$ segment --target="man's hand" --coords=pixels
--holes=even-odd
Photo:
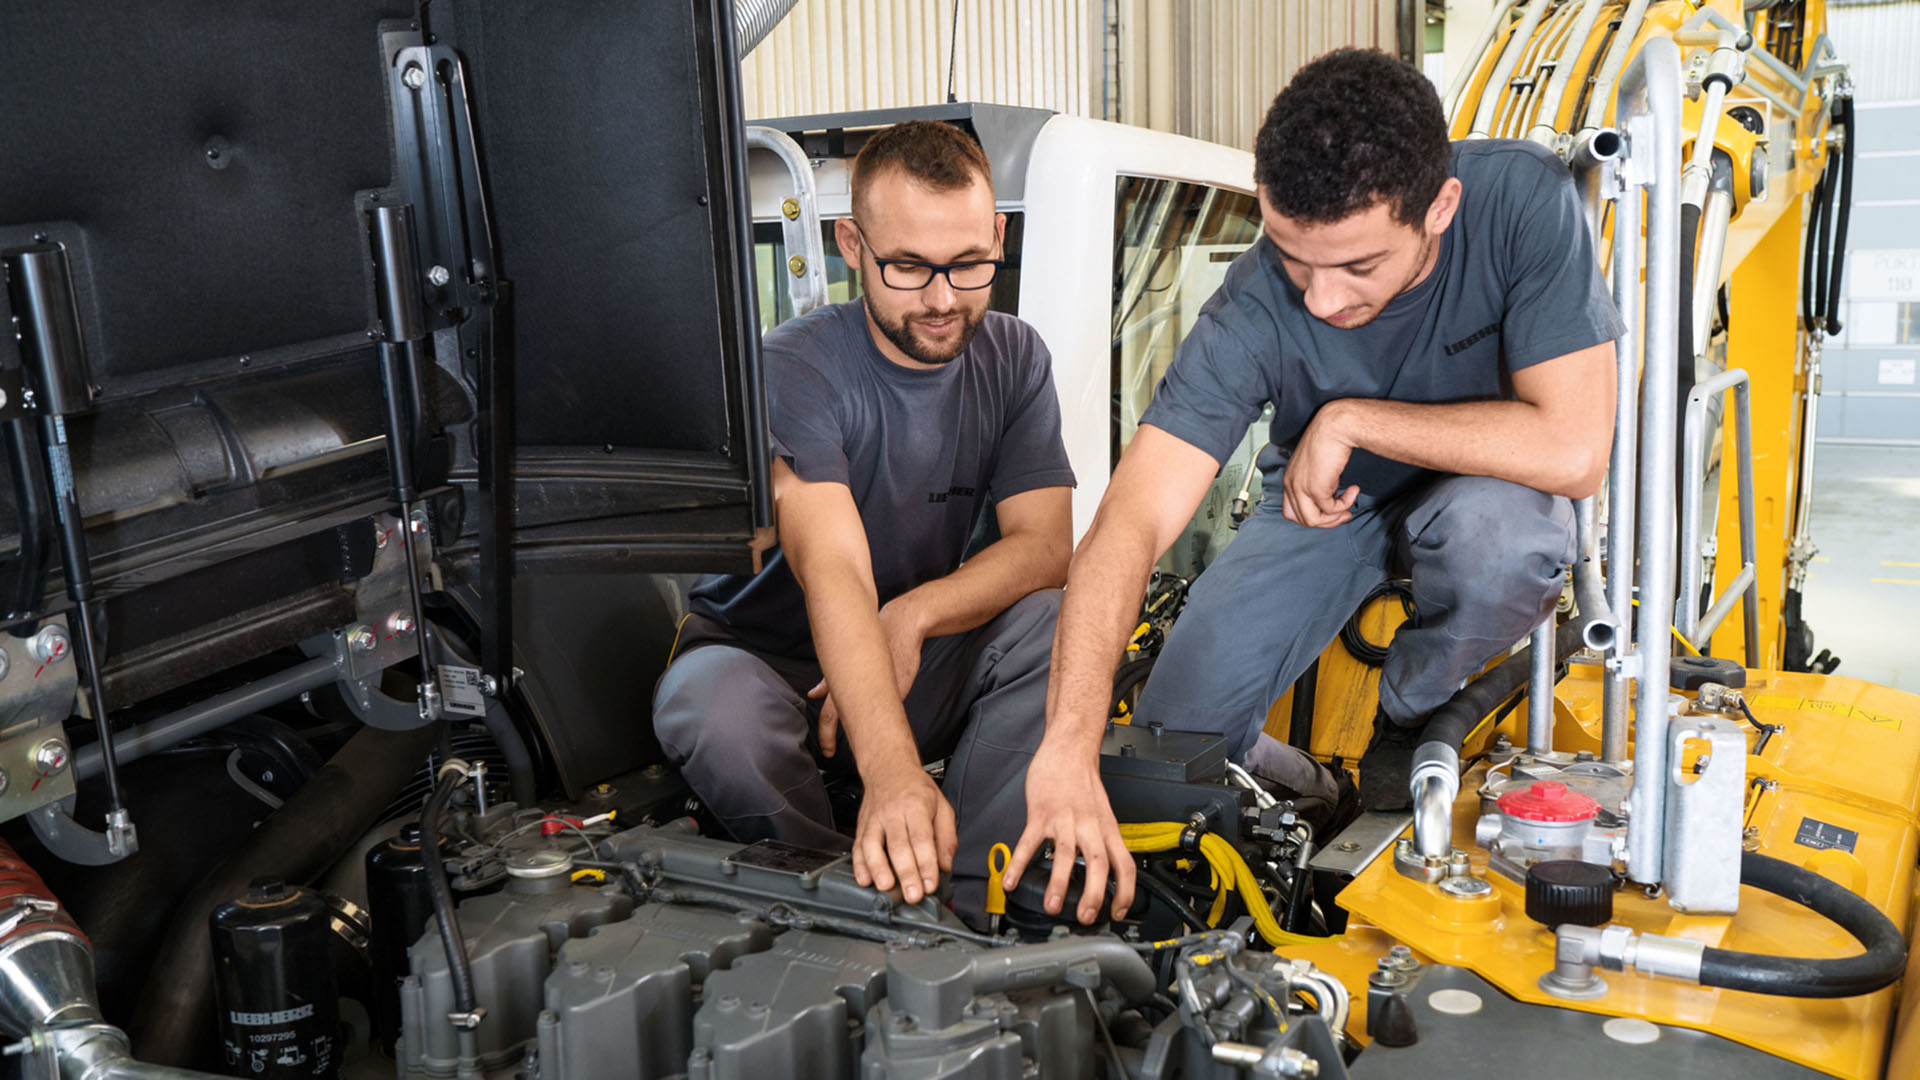
[[[891,659],[899,695],[903,703],[917,676],[926,635],[923,623],[907,605],[900,603],[903,597],[880,608],[879,617]],[[824,676],[806,695],[811,701],[824,699],[817,725],[817,738],[824,756],[831,757],[836,753],[840,726],[838,709]]]
[[[907,903],[914,904],[937,888],[940,871],[950,870],[958,843],[954,812],[929,775],[916,765],[892,765],[876,771],[866,784],[852,851],[852,867],[858,884],[888,891],[898,882]]]
[[[1075,914],[1081,923],[1090,924],[1098,917],[1109,870],[1114,875],[1115,895],[1111,914],[1119,919],[1132,905],[1135,865],[1123,842],[1098,772],[1097,753],[1076,755],[1053,740],[1044,740],[1029,765],[1026,786],[1028,816],[1026,827],[1011,855],[1001,884],[1011,892],[1045,839],[1054,842],[1053,867],[1042,905],[1049,914],[1058,914],[1064,906],[1070,875],[1076,856],[1085,859],[1084,887]]]
[[[1355,445],[1341,430],[1342,401],[1334,401],[1322,407],[1301,436],[1285,470],[1282,486],[1282,512],[1287,519],[1301,525],[1328,528],[1344,524],[1352,519],[1352,507],[1359,493],[1358,485],[1351,485],[1343,491],[1337,487]]]

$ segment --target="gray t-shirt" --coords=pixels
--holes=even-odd
[[[1477,140],[1454,143],[1452,174],[1463,183],[1460,207],[1443,237],[1435,268],[1418,286],[1392,299],[1372,322],[1355,329],[1338,329],[1308,314],[1302,292],[1286,277],[1273,244],[1264,237],[1235,260],[1219,290],[1207,301],[1141,418],[1224,462],[1267,402],[1274,404],[1269,445],[1260,458],[1263,473],[1275,477],[1320,406],[1343,397],[1440,404],[1512,397],[1511,372],[1619,337],[1624,330],[1595,258],[1583,211],[1567,168],[1549,151],[1525,140]],[[1430,472],[1356,450],[1341,483],[1360,485],[1363,506],[1394,497]]]
[[[968,542],[993,503],[1026,491],[1075,483],[1063,445],[1049,352],[1031,326],[1012,316],[989,311],[965,352],[938,369],[908,370],[887,359],[872,341],[861,300],[823,308],[774,328],[762,341],[774,450],[804,481],[835,481],[849,486],[866,530],[879,603],[954,571],[968,553]],[[802,592],[782,553],[775,547],[757,575],[709,575],[691,593],[691,610],[719,623],[745,646],[783,656],[810,659],[815,656]]]

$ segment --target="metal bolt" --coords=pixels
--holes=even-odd
[[[799,255],[792,255],[788,261],[788,266],[791,274],[796,277],[803,276],[806,272],[807,268],[807,264],[804,258]]]
[[[399,636],[410,636],[415,629],[416,624],[412,616],[404,612],[395,612],[389,616],[388,625],[393,634]]]
[[[379,528],[376,523],[375,532],[375,542],[376,550],[383,550],[389,545],[389,530]]]
[[[376,646],[376,638],[371,628],[364,625],[357,624],[348,630],[347,639],[350,646],[354,651],[365,652],[373,650]]]
[[[30,648],[34,657],[42,663],[56,663],[64,661],[71,651],[71,642],[63,628],[51,625],[42,629],[31,639]]]
[[[499,691],[499,683],[497,677],[490,675],[483,675],[481,679],[481,689],[484,695],[491,697],[497,696]]]
[[[410,530],[417,535],[423,535],[427,532],[428,524],[427,516],[424,511],[415,511],[410,517]]]
[[[51,775],[65,769],[69,759],[69,749],[62,738],[50,738],[35,747],[33,761],[43,775]]]
[[[404,69],[402,77],[404,83],[409,89],[420,90],[426,82],[426,74],[423,67],[418,64],[410,64]]]
[[[789,220],[796,220],[800,213],[800,206],[796,198],[788,197],[783,200],[781,207],[783,215]]]
[[[1414,956],[1409,946],[1402,944],[1396,944],[1390,948],[1387,959],[1393,967],[1402,970],[1410,970],[1419,966],[1419,962]]]
[[[445,266],[433,265],[427,272],[427,278],[431,284],[437,287],[444,287],[450,280],[450,273]]]
[[[1356,853],[1359,849],[1359,843],[1352,841],[1346,841],[1337,845],[1337,850],[1346,854]]]
[[[0,794],[4,794],[8,787],[10,782],[10,778],[4,769],[0,769]]]

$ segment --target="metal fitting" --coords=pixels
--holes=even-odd
[[[40,630],[30,641],[30,649],[34,658],[44,664],[63,662],[71,652],[71,642],[65,630],[58,625],[49,625]]]
[[[426,273],[427,280],[435,287],[445,287],[451,279],[451,274],[446,267],[437,264],[430,267]]]
[[[416,63],[409,63],[402,73],[402,81],[409,89],[419,90],[426,84],[426,73],[423,67]]]
[[[412,532],[417,535],[424,535],[428,528],[428,518],[425,510],[414,510],[409,517],[409,525]]]
[[[476,1006],[471,1012],[449,1012],[447,1016],[448,1022],[457,1029],[464,1031],[471,1031],[478,1027],[486,1015],[486,1009],[482,1006]]]
[[[1635,934],[1630,928],[1616,925],[1597,928],[1563,924],[1556,932],[1556,961],[1554,969],[1539,979],[1540,988],[1557,996],[1573,999],[1597,997],[1606,992],[1606,985],[1595,973],[1595,968],[1671,978],[1698,983],[1706,945],[1697,941],[1651,934]]]
[[[371,628],[363,624],[356,624],[348,628],[346,635],[347,642],[351,649],[357,652],[370,652],[376,647],[377,641],[376,636]]]
[[[1217,1063],[1245,1069],[1257,1075],[1290,1078],[1312,1078],[1319,1076],[1319,1062],[1301,1051],[1290,1047],[1275,1047],[1269,1050],[1243,1043],[1220,1041],[1212,1046],[1213,1060]]]
[[[416,628],[412,615],[406,612],[394,612],[388,617],[387,624],[392,634],[396,636],[410,636]]]

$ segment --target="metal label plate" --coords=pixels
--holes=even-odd
[[[746,846],[724,861],[735,866],[757,868],[804,877],[816,875],[828,867],[847,858],[846,853],[823,851],[799,847],[774,840],[762,840]]]

